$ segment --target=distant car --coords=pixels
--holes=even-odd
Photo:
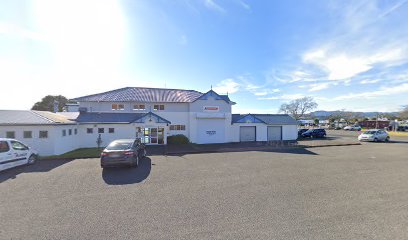
[[[301,129],[298,129],[298,138],[303,137],[302,134],[307,131],[309,130],[307,129],[303,129],[305,128]]]
[[[102,151],[101,156],[100,163],[102,168],[112,166],[123,166],[123,165],[131,167],[137,167],[141,159],[147,155],[146,149],[144,144],[139,143],[139,141],[134,139],[122,139],[120,140],[116,140],[112,142]]]
[[[326,133],[325,129],[310,129],[306,131],[307,132],[302,133],[302,137],[309,138],[307,137],[312,138],[326,137]]]
[[[0,138],[0,171],[21,165],[28,164],[33,164],[38,158],[38,153],[34,150],[19,141],[14,139],[4,138]]]
[[[361,131],[361,127],[359,126],[347,126],[343,128],[344,130],[355,131]]]
[[[386,131],[379,129],[372,129],[374,130],[369,130],[364,132],[358,136],[358,140],[361,141],[371,141],[375,142],[382,141],[388,142],[390,139],[389,135]]]

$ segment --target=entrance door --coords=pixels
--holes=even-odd
[[[241,142],[256,141],[256,127],[254,126],[241,126],[240,129],[240,140]]]
[[[136,130],[138,132],[142,132],[141,141],[142,142],[146,144],[164,144],[164,128],[162,127],[153,127],[139,128],[139,126]]]
[[[268,141],[282,140],[282,127],[280,126],[268,126],[267,129]]]

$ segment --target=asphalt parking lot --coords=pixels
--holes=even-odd
[[[138,169],[115,169],[101,170],[98,159],[84,159],[68,161],[44,160],[32,166],[26,166],[0,172],[0,239],[408,239],[408,138],[389,143],[369,143],[353,146],[281,150],[274,152],[241,152],[198,154],[179,156],[152,156],[144,160]]]

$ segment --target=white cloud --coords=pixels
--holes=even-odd
[[[251,10],[251,9],[250,5],[245,2],[242,0],[238,0],[238,2],[243,8],[247,10]]]
[[[229,93],[230,94],[234,93],[238,91],[240,87],[240,84],[238,83],[233,79],[227,79],[223,80],[214,87],[213,90],[218,93],[221,94]]]
[[[266,97],[258,98],[258,100],[289,100],[289,101],[305,97],[305,95],[301,94],[286,94],[278,96]]]
[[[204,0],[204,4],[207,8],[221,13],[225,13],[226,12],[224,8],[223,8],[219,5],[213,0]]]
[[[395,95],[404,93],[408,93],[408,83],[405,83],[400,85],[392,87],[388,87],[386,88],[384,87],[379,90],[367,92],[359,93],[351,93],[347,95],[340,96],[333,98],[334,101],[350,99],[361,99],[363,98],[368,99],[380,97],[385,96]]]
[[[313,92],[322,90],[327,89],[330,85],[330,83],[326,83],[328,82],[324,83],[320,83],[312,84],[309,86],[311,88],[307,90],[310,92]]]
[[[371,84],[376,83],[380,81],[380,79],[372,79],[374,80],[368,79],[364,79],[362,80],[358,83],[363,84]]]

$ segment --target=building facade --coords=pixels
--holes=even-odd
[[[48,121],[49,141],[54,142],[53,146],[44,147],[40,142],[20,140],[40,150],[40,154],[47,155],[60,154],[64,152],[78,148],[95,147],[98,137],[102,141],[101,145],[105,146],[115,139],[132,138],[140,138],[147,144],[167,144],[167,137],[172,135],[183,134],[193,143],[201,144],[254,141],[297,140],[297,122],[291,117],[285,114],[232,114],[232,106],[236,104],[226,95],[221,95],[212,90],[205,93],[192,90],[128,87],[111,91],[70,99],[77,103],[78,112],[66,112],[60,113],[38,112],[34,113],[41,116],[47,114],[49,119],[53,119],[52,124]],[[0,111],[0,137],[6,137],[7,132],[17,129],[23,129],[23,125],[31,124],[32,131],[39,131],[39,124],[32,119],[22,122],[18,120],[18,116],[13,120],[2,117]],[[63,119],[63,123],[54,120],[58,118]]]

